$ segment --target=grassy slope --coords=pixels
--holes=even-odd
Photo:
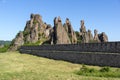
[[[92,77],[80,76],[75,74],[74,71],[79,70],[81,66],[82,65],[69,63],[68,62],[52,60],[44,58],[34,56],[25,54],[20,54],[17,52],[8,52],[6,53],[0,53],[0,80],[120,80],[119,78],[108,78]],[[99,67],[95,66],[93,67],[99,69]],[[90,66],[88,67],[92,67],[94,66]]]

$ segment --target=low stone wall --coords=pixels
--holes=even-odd
[[[107,43],[97,43],[81,44],[75,44],[59,45],[50,45],[34,46],[22,46],[19,51],[22,53],[25,53],[39,56],[44,57],[50,58],[52,59],[63,60],[75,63],[86,64],[92,65],[107,66],[120,67],[120,42],[111,42]]]

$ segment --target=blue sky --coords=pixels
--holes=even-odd
[[[29,20],[30,14],[32,13],[36,14],[36,13],[41,15],[43,19],[43,21],[49,24],[52,24],[53,27],[53,21],[54,17],[59,16],[61,17],[63,23],[64,23],[66,18],[68,17],[70,20],[75,31],[79,31],[80,25],[80,20],[84,20],[85,22],[86,29],[91,29],[93,34],[94,29],[96,29],[100,32],[106,32],[109,38],[109,41],[120,41],[120,35],[119,37],[120,31],[120,0],[0,0],[0,40],[12,40],[19,31],[23,31],[27,20]]]

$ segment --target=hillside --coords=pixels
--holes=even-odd
[[[6,52],[8,50],[11,43],[11,41],[8,41],[0,40],[0,53]]]
[[[11,43],[11,41],[8,41],[0,40],[0,45],[10,45]]]
[[[0,53],[0,80],[120,80],[119,78],[110,78],[98,77],[94,77],[75,75],[77,74],[73,73],[81,68],[81,65],[77,64],[73,64],[68,62],[55,60],[43,58],[25,54],[21,54],[17,52],[8,52],[6,53]],[[101,67],[95,66],[87,66],[89,67],[93,67],[91,68],[95,67],[93,68],[98,69]],[[113,68],[111,69],[115,69],[117,68]]]

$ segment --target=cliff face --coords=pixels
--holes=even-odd
[[[73,29],[73,28],[69,19],[67,18],[66,17],[66,21],[63,26],[62,21],[60,17],[55,17],[54,21],[54,25],[53,27],[49,24],[44,23],[41,16],[38,14],[31,14],[30,16],[30,20],[26,22],[26,27],[25,25],[24,31],[19,32],[15,38],[16,39],[13,39],[12,43],[9,50],[16,50],[20,47],[18,46],[27,45],[35,45],[52,44],[74,44],[78,43],[78,39],[81,39],[82,43],[88,43],[93,41],[98,42],[106,42],[108,41],[108,37],[107,36],[104,32],[100,34],[97,34],[97,30],[94,31],[95,34],[93,38],[93,36],[91,32],[91,30],[86,31],[86,27],[85,27],[83,19],[81,22],[80,32],[77,35],[75,32]]]

